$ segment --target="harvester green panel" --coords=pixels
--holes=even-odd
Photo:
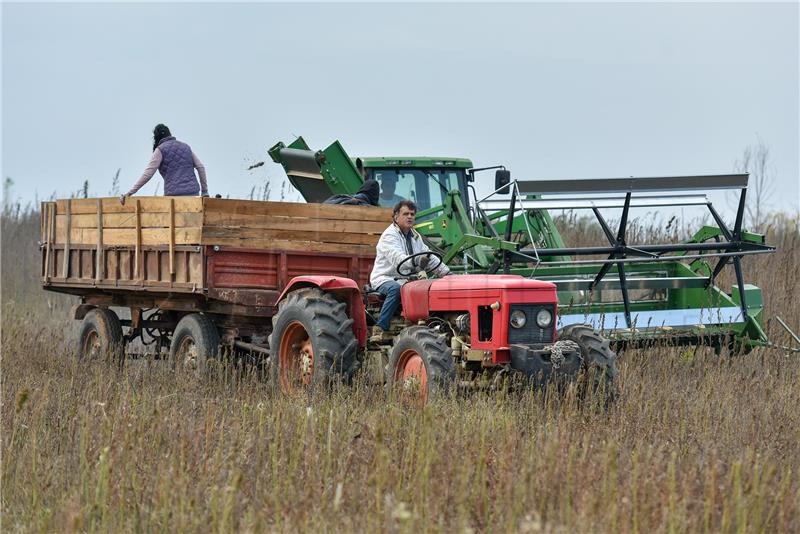
[[[322,202],[334,194],[355,194],[363,183],[363,179],[339,142],[335,141],[324,150],[315,152],[310,149],[302,137],[298,137],[294,142],[287,146],[280,142],[270,148],[268,152],[273,161],[282,165],[291,183],[303,196],[307,202]]]

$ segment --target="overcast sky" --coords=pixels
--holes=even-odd
[[[164,121],[178,138],[189,143],[207,167],[211,192],[243,198],[269,178],[278,192],[284,172],[267,158],[266,149],[301,134],[316,149],[339,139],[351,155],[425,155],[470,157],[477,167],[504,163],[518,179],[538,179],[731,173],[744,148],[761,140],[770,147],[775,180],[771,207],[795,212],[800,205],[798,152],[798,4],[434,4],[422,5],[356,4],[2,4],[2,173],[15,181],[14,195],[26,199],[69,195],[89,179],[91,194],[108,196],[118,167],[123,191],[138,178],[150,157],[153,125]],[[139,194],[163,193],[162,181],[158,174]],[[263,159],[267,164],[249,172],[246,167]]]

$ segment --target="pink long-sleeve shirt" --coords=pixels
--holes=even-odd
[[[126,195],[133,195],[150,180],[161,165],[163,156],[160,149],[156,148],[146,168],[141,176]],[[202,195],[208,195],[208,189],[205,168],[196,155],[192,150],[193,164],[198,173],[200,182]]]

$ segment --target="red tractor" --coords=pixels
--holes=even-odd
[[[514,379],[540,385],[556,380],[574,379],[583,371],[591,371],[594,386],[609,392],[617,372],[614,353],[601,335],[587,325],[571,325],[556,333],[557,296],[555,284],[514,275],[453,275],[438,279],[416,279],[409,267],[401,264],[397,270],[409,279],[401,288],[402,315],[394,318],[388,331],[367,336],[367,325],[380,311],[382,296],[366,287],[363,294],[352,279],[340,277],[306,276],[294,279],[280,296],[270,341],[272,376],[285,392],[337,380],[349,382],[359,367],[375,380],[383,380],[388,390],[415,394],[422,402],[455,386],[497,388]],[[432,260],[426,271],[432,272],[438,264]]]

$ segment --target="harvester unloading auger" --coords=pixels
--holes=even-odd
[[[772,346],[763,328],[763,302],[760,288],[745,283],[742,260],[745,256],[774,252],[762,235],[743,230],[748,174],[641,178],[574,180],[510,180],[510,173],[503,166],[475,169],[467,158],[403,157],[349,158],[338,140],[322,151],[312,151],[301,137],[287,146],[279,142],[268,151],[273,160],[283,166],[291,182],[309,202],[320,202],[332,194],[354,194],[366,178],[380,181],[387,198],[399,196],[413,200],[418,204],[417,228],[455,273],[509,273],[554,282],[558,287],[559,308],[558,327],[589,323],[619,345],[647,343],[662,339],[677,344],[708,344],[737,351],[759,346]],[[704,226],[684,243],[634,244],[627,239],[632,209],[689,207],[705,207],[717,226]],[[608,243],[597,246],[570,247],[565,244],[548,210],[591,210]],[[739,191],[738,206],[734,226],[727,226],[705,193],[714,190]],[[477,172],[495,169],[495,192],[479,200],[472,185]],[[718,275],[731,264],[737,278],[729,294],[714,284]],[[619,223],[612,227],[602,212],[612,208],[619,211]]]

